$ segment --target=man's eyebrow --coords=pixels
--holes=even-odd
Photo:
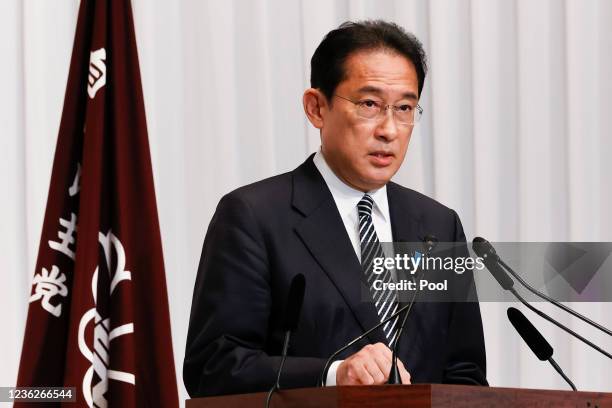
[[[367,85],[362,87],[357,90],[358,93],[373,93],[379,95],[383,94],[383,90],[377,87],[369,85]],[[407,99],[418,100],[418,99],[415,93],[411,92],[407,92],[402,95],[402,97]]]

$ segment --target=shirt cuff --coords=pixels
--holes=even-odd
[[[336,386],[336,374],[338,366],[345,360],[335,360],[330,366],[327,375],[326,382],[325,386]]]

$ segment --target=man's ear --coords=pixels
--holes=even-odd
[[[303,96],[303,104],[304,110],[309,120],[314,127],[318,129],[322,129],[324,121],[324,114],[329,108],[326,97],[318,90],[314,88],[305,89]]]

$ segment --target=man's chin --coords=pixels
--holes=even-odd
[[[384,176],[379,175],[367,177],[362,180],[364,180],[363,184],[365,189],[368,191],[376,190],[381,188],[389,182],[392,176],[392,175],[385,174]]]

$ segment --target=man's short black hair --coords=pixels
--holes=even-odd
[[[405,57],[413,63],[417,74],[419,98],[422,90],[427,69],[426,55],[421,43],[413,34],[408,33],[397,24],[380,20],[368,20],[357,22],[347,21],[327,34],[314,52],[311,61],[311,87],[319,89],[330,101],[338,84],[346,78],[344,63],[350,55],[358,51],[382,49],[388,49]]]

